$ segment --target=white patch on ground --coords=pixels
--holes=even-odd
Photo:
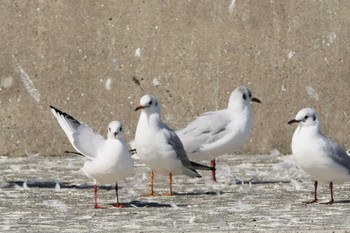
[[[228,14],[232,14],[235,8],[236,2],[236,0],[231,0],[231,2],[229,6],[228,12],[230,13]]]
[[[275,148],[276,149],[272,149],[270,152],[270,155],[275,157],[280,156],[282,155],[279,150]]]
[[[140,58],[141,56],[141,49],[139,48],[138,47],[135,51],[135,57]]]
[[[142,226],[135,223],[137,222],[133,219],[131,219],[129,220],[130,224],[128,225],[124,225],[123,228],[138,229],[142,228],[140,227]]]
[[[190,224],[194,223],[196,218],[196,216],[192,216],[189,221]]]
[[[58,191],[60,191],[61,187],[59,183],[60,182],[56,182],[55,186],[55,190]]]
[[[232,213],[236,212],[240,212],[252,210],[256,207],[250,206],[252,205],[245,204],[240,201],[238,201],[234,206],[234,207],[229,209],[228,212]]]
[[[56,200],[46,200],[44,201],[43,202],[43,203],[45,206],[54,207],[58,209],[62,212],[67,212],[68,208],[67,210],[67,205],[60,201]]]
[[[174,220],[173,222],[173,226],[175,229],[179,227],[177,225],[177,220]]]
[[[157,78],[153,78],[153,82],[152,80],[154,86],[156,86],[157,87],[161,85],[161,84]]]
[[[293,51],[289,51],[288,55],[288,59],[294,58],[293,57],[295,54],[295,52]]]
[[[179,208],[175,203],[171,203],[170,206],[174,209],[179,209]]]
[[[19,165],[11,165],[10,168],[14,171],[12,172],[20,173],[21,171],[21,167],[23,166]]]
[[[106,90],[111,90],[111,86],[112,80],[111,78],[107,78],[106,83],[105,81],[105,86]]]
[[[76,219],[85,220],[90,219],[93,217],[90,215],[83,215],[85,216],[80,216]]]
[[[28,186],[26,181],[24,182],[23,183],[23,189],[26,190],[30,189]]]
[[[25,150],[25,154],[30,158],[32,158],[36,157],[40,155],[40,153],[36,153]]]
[[[318,93],[317,95],[315,88],[314,90],[314,88],[310,86],[306,86],[306,88],[305,88],[307,93],[310,98],[315,100],[318,101],[319,99]]]
[[[285,155],[283,156],[279,156],[278,158],[281,162],[277,163],[273,165],[273,172],[275,179],[282,180],[289,180],[291,181],[294,191],[296,188],[300,188],[297,184],[290,180],[298,180],[305,179],[305,177],[309,177],[308,176],[303,170],[299,168],[293,155]]]
[[[300,182],[294,179],[290,179],[292,185],[294,190],[301,190],[301,186],[302,187]]]
[[[10,230],[12,222],[12,221],[8,219],[4,221],[3,221],[2,225],[2,229],[3,231],[7,231]]]
[[[15,67],[19,73],[19,78],[22,82],[24,85],[28,93],[33,97],[36,102],[40,102],[40,94],[36,88],[35,87],[32,81],[29,76],[25,71],[19,64],[15,58],[13,55],[13,63]]]

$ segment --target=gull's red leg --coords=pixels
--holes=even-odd
[[[318,202],[317,195],[317,191],[318,181],[314,181],[314,199],[313,200],[304,202],[305,204],[309,204]]]
[[[331,197],[331,199],[330,200],[326,202],[322,202],[321,204],[333,204],[334,203],[333,192],[333,182],[331,182],[330,181],[329,186]]]
[[[95,201],[94,207],[95,209],[99,209],[104,208],[102,209],[106,208],[106,207],[98,205],[97,200],[97,185],[95,182],[94,187],[94,203]]]
[[[215,168],[216,166],[216,162],[214,158],[213,161],[212,159],[210,165],[213,169],[214,168],[211,172],[212,180],[216,182],[216,172]]]
[[[119,200],[118,189],[118,183],[116,183],[115,188],[117,200],[117,204],[116,202],[113,206],[117,208],[122,208],[124,207],[120,204]]]

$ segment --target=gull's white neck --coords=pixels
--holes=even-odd
[[[239,101],[230,99],[230,100],[228,104],[228,109],[234,111],[250,110],[251,107],[250,104],[246,104],[244,101]]]
[[[150,127],[155,128],[159,127],[161,121],[160,116],[160,114],[156,112],[152,113],[147,113],[144,111],[142,111],[140,115],[139,121],[138,124],[137,129],[142,128],[146,128]]]
[[[316,135],[321,134],[320,128],[319,125],[308,126],[304,126],[300,124],[299,124],[294,134],[295,134],[295,136],[301,135],[306,136]]]

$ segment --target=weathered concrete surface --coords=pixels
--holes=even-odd
[[[129,140],[133,137],[139,113],[133,111],[143,93],[154,93],[161,101],[164,120],[174,128],[180,128],[204,111],[226,107],[229,94],[237,85],[248,85],[263,104],[253,106],[255,117],[253,132],[250,142],[242,149],[241,153],[266,153],[275,147],[285,154],[290,152],[289,146],[293,128],[285,125],[300,108],[308,106],[316,108],[321,115],[324,131],[345,147],[350,146],[350,94],[350,1],[322,1],[316,0],[304,1],[236,0],[175,1],[149,0],[127,1],[32,1],[0,0],[0,154],[17,155],[34,152],[46,155],[54,154],[67,148],[68,142],[51,115],[48,106],[53,105],[69,113],[104,134],[106,126],[111,120],[118,119],[124,124]]]
[[[94,210],[93,205],[92,183],[76,172],[83,165],[83,159],[78,156],[45,157],[32,155],[31,157],[0,157],[0,232],[150,232],[188,232],[277,231],[283,232],[287,231],[298,232],[312,231],[317,232],[350,231],[350,209],[350,184],[335,185],[335,204],[331,205],[314,204],[307,206],[301,203],[311,197],[312,184],[307,175],[297,168],[291,156],[282,156],[276,152],[269,155],[252,156],[248,155],[239,155],[220,157],[218,164],[218,184],[212,183],[208,173],[200,173],[205,177],[200,179],[192,179],[185,177],[176,177],[174,181],[175,197],[140,197],[142,193],[149,191],[148,169],[136,160],[135,175],[119,183],[121,187],[120,194],[121,202],[127,207],[120,209],[113,208]],[[110,206],[115,200],[114,190],[111,185],[106,185],[99,189],[100,204]],[[162,176],[156,176],[155,190],[161,193],[167,192],[167,179]],[[319,186],[319,198],[324,201],[330,196],[325,184]],[[239,180],[245,180],[245,184],[237,184]]]

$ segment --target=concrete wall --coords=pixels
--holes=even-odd
[[[226,107],[230,93],[237,85],[247,85],[264,104],[253,104],[255,119],[250,142],[239,152],[244,153],[266,153],[275,148],[284,153],[290,153],[290,141],[295,127],[286,124],[300,108],[309,106],[317,109],[321,116],[323,132],[345,147],[350,147],[350,1],[255,0],[199,1],[152,1],[148,0],[132,1],[55,1],[43,0],[31,1],[1,0],[0,5],[0,127],[0,154],[19,155],[34,153],[45,155],[61,154],[63,150],[72,148],[49,109],[49,105],[53,105],[86,123],[105,136],[108,122],[115,119],[123,122],[128,140],[133,138],[139,114],[134,109],[143,93],[154,93],[162,104],[163,120],[175,129],[182,127],[202,112]]]

